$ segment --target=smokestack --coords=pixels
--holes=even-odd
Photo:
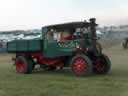
[[[92,42],[93,50],[95,54],[97,53],[96,48],[96,41],[97,40],[96,36],[97,38],[96,33],[96,25],[97,27],[96,23],[96,19],[95,18],[91,18],[90,21],[89,28],[90,26],[91,38]]]
[[[93,40],[96,39],[96,19],[95,18],[91,18],[90,21],[90,25],[91,33],[91,37]]]

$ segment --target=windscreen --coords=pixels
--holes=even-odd
[[[53,28],[48,30],[47,35],[47,40],[50,42],[55,42],[53,41],[62,42],[71,40],[82,39],[83,38],[83,34],[88,34],[88,28],[84,27],[80,28],[76,28],[66,29],[53,29]]]

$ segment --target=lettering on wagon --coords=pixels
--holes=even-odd
[[[75,42],[76,43],[72,42],[69,42],[71,43],[60,43],[58,44],[60,48],[77,48],[75,47],[79,44]]]

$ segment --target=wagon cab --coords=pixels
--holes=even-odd
[[[46,57],[50,57],[67,56],[72,55],[73,52],[77,51],[77,50],[82,48],[82,46],[80,46],[80,43],[84,42],[85,39],[86,44],[87,47],[88,45],[89,40],[88,37],[89,35],[87,31],[88,31],[88,27],[89,23],[85,22],[70,22],[72,23],[67,23],[55,25],[47,26],[48,27],[43,27],[42,30],[45,30],[42,35],[45,37],[43,37],[44,39],[44,54]],[[84,35],[86,35],[86,38],[84,38],[83,34]]]

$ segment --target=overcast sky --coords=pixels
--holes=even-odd
[[[103,25],[107,25],[124,24],[128,24],[128,0],[0,0],[0,31],[2,30],[6,30],[25,29],[29,29],[40,28],[45,25],[50,24],[66,22],[83,20],[87,19],[91,17],[96,17],[97,19],[97,23],[98,23],[103,26]]]

